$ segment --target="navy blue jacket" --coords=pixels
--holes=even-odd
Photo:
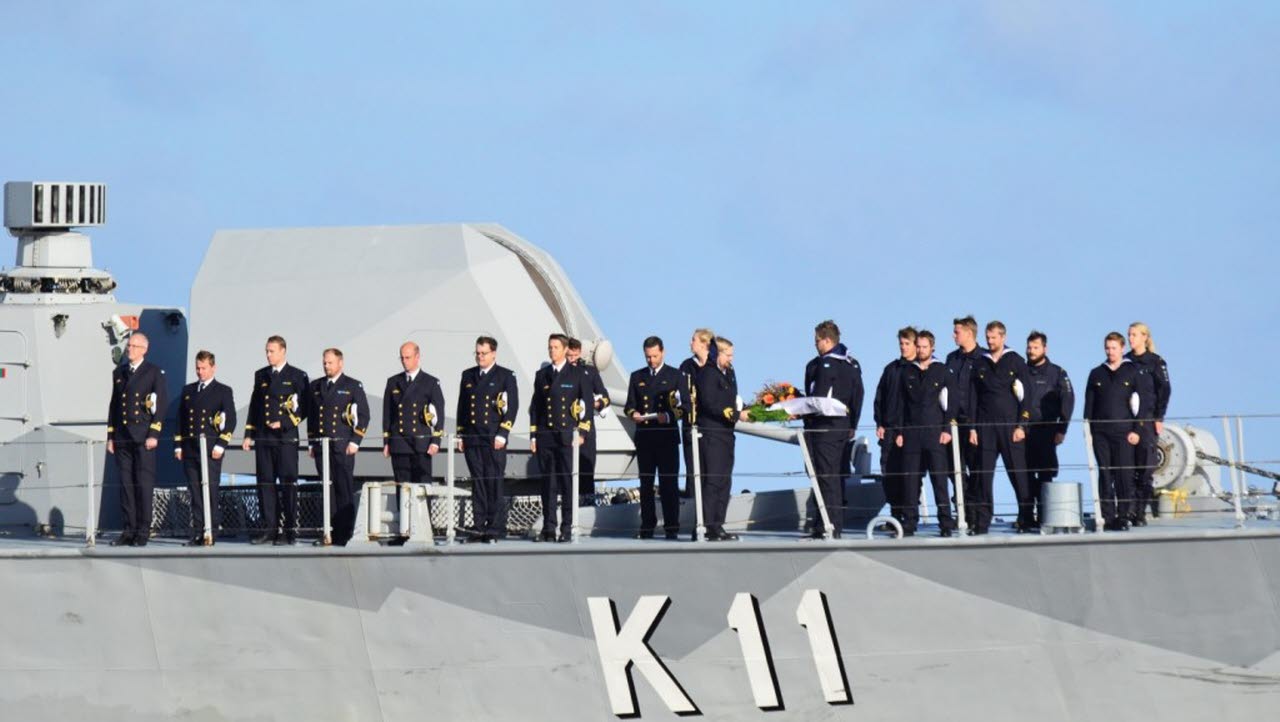
[[[902,384],[904,373],[914,366],[914,362],[905,359],[900,356],[884,367],[878,384],[873,402],[873,418],[877,427],[891,428],[894,420],[902,415]],[[890,436],[886,433],[885,439],[891,441]]]
[[[961,423],[972,422],[976,413],[971,397],[972,379],[973,369],[987,351],[980,346],[976,346],[973,350],[967,353],[958,348],[950,352],[946,358],[946,365],[954,373],[956,394],[949,401],[954,407],[954,414]]]
[[[971,419],[975,424],[998,423],[1021,423],[1030,419],[1030,409],[1025,391],[1029,383],[1026,364],[1020,355],[1006,348],[998,362],[992,360],[990,352],[984,352],[971,371],[971,384],[968,402],[973,410]],[[1023,398],[1019,400],[1015,391],[1015,381],[1023,388]]]
[[[1154,389],[1154,398],[1152,416],[1155,420],[1163,421],[1167,411],[1171,390],[1171,385],[1167,365],[1164,359],[1154,352],[1149,351],[1137,356],[1131,351],[1125,354],[1125,358],[1139,364],[1151,377]]]
[[[1151,376],[1145,373],[1140,365],[1124,359],[1114,372],[1105,362],[1092,370],[1088,378],[1085,400],[1084,418],[1091,422],[1093,434],[1126,434],[1130,432],[1143,433],[1151,416],[1155,395]],[[1132,395],[1138,394],[1138,412],[1134,413],[1131,404]]]
[[[677,369],[683,376],[679,393],[681,416],[685,432],[688,433],[689,424],[696,422],[696,409],[694,405],[694,399],[698,374],[712,365],[709,359],[707,365],[699,366],[695,357],[691,356],[683,361]]]
[[[298,428],[307,414],[309,380],[307,374],[300,369],[286,363],[278,374],[273,376],[271,366],[264,367],[255,372],[247,422],[245,426],[245,438],[250,439],[264,435],[278,435],[282,441],[298,441]],[[280,422],[280,430],[268,428],[270,422]]]
[[[344,373],[329,388],[329,378],[323,377],[311,383],[308,410],[308,438],[313,446],[319,446],[322,439],[329,439],[344,445],[353,441],[358,445],[364,438],[371,418],[369,405],[362,383]]]
[[[722,371],[709,363],[698,375],[696,384],[697,396],[697,422],[700,427],[718,427],[732,429],[737,423],[739,418],[737,406],[738,390],[735,370],[731,367]]]
[[[656,420],[637,423],[636,444],[661,442],[668,443],[679,443],[676,419],[680,417],[679,390],[685,377],[676,369],[664,363],[655,373],[647,365],[633,372],[630,377],[624,411],[629,419],[632,413],[648,414],[655,413],[666,413],[668,417],[666,423]]]
[[[570,443],[574,429],[585,433],[592,429],[592,383],[580,367],[566,361],[559,372],[550,363],[544,366],[535,374],[533,391],[530,403],[530,432],[539,442],[546,436],[559,435],[563,443]]]
[[[902,402],[898,405],[895,416],[888,420],[886,438],[892,440],[894,436],[907,430],[923,429],[935,436],[948,429],[950,421],[955,420],[953,399],[956,394],[955,375],[945,364],[935,358],[927,369],[921,369],[919,362],[913,362],[903,368],[899,375],[899,392]],[[947,409],[942,409],[941,396],[944,390],[947,396]]]
[[[135,371],[130,372],[127,361],[113,370],[113,383],[109,406],[107,432],[109,440],[140,443],[149,438],[159,438],[167,405],[167,386],[163,369],[143,359]]]
[[[445,402],[439,379],[419,369],[411,384],[405,371],[389,377],[384,390],[382,423],[384,443],[392,454],[425,454],[432,444],[439,446],[443,443],[445,413]]]
[[[808,415],[803,418],[804,428],[855,428],[858,423],[865,393],[860,366],[856,359],[849,355],[844,344],[837,344],[831,351],[808,362],[805,371],[804,391],[807,396],[820,397],[830,396],[843,402],[848,409],[848,417],[832,417],[816,415]]]
[[[1072,385],[1065,370],[1045,358],[1042,364],[1026,366],[1030,382],[1026,385],[1025,390],[1033,424],[1029,430],[1066,434],[1074,408],[1075,400]]]
[[[482,375],[479,366],[474,366],[462,373],[456,413],[456,430],[459,435],[491,439],[495,437],[507,439],[514,425],[519,409],[519,399],[517,383],[513,372],[506,368],[495,364]]]
[[[229,446],[236,426],[237,417],[232,388],[216,379],[211,380],[203,391],[199,391],[199,381],[187,385],[182,389],[178,412],[179,433],[175,435],[174,440],[186,454],[199,454],[199,437],[203,435],[209,438],[207,449],[211,452],[214,446],[219,445],[225,449]]]

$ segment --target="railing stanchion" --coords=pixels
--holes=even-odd
[[[580,460],[580,445],[582,438],[579,431],[575,428],[573,435],[571,484],[572,488],[571,492],[574,502],[571,508],[571,541],[577,544],[579,535],[579,507],[582,500],[579,494]]]
[[[457,436],[450,435],[446,437],[448,446],[446,461],[446,509],[445,544],[450,545],[455,544],[457,511],[455,495],[456,465],[456,454]],[[474,484],[473,486],[473,500],[474,498]]]
[[[1236,469],[1235,448],[1235,442],[1232,436],[1229,417],[1224,415],[1222,419],[1230,476],[1232,483],[1236,528],[1243,528],[1245,517],[1242,504],[1243,480],[1243,471]]]
[[[804,430],[797,430],[797,437],[802,453],[802,457],[806,472],[810,479],[812,492],[817,506],[818,516],[817,522],[821,524],[824,539],[833,539],[835,528],[832,523],[815,469],[813,465],[807,441]]]
[[[1099,470],[1093,448],[1093,439],[1090,421],[1084,420],[1082,426],[1085,441],[1093,504],[1095,523],[1095,532],[1100,533],[1104,530],[1104,521],[1101,508],[1101,500],[1099,492]]]
[[[964,471],[962,463],[960,433],[957,421],[951,421],[950,425],[952,441],[951,445],[954,473],[952,482],[955,492],[957,528],[960,536],[964,536],[968,529],[964,497]]]
[[[321,439],[322,446],[322,544],[329,547],[332,543],[331,506],[331,449],[330,438]]]
[[[201,498],[203,506],[202,533],[202,541],[205,546],[213,545],[213,534],[211,522],[212,515],[211,510],[210,482],[209,477],[207,437],[202,433],[199,437],[200,466],[201,476]]]
[[[698,542],[705,541],[706,530],[705,526],[702,499],[702,482],[700,452],[700,442],[701,435],[695,423],[691,428],[691,434],[693,471],[695,516],[696,521],[694,538]]]
[[[93,450],[94,440],[86,440],[85,445],[86,450],[87,494],[85,533],[85,543],[87,547],[94,547],[96,543],[96,502],[95,483],[96,479],[95,466],[95,458]]]

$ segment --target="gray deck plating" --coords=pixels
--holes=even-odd
[[[611,719],[586,598],[607,595],[624,623],[640,595],[668,595],[672,602],[648,642],[708,719],[919,719],[943,709],[959,719],[1258,719],[1274,712],[1280,691],[1280,523],[1259,521],[1235,531],[1229,518],[1201,517],[1124,533],[1047,536],[994,535],[968,539],[927,538],[799,542],[794,535],[750,534],[739,544],[587,539],[575,545],[509,541],[496,545],[372,549],[264,548],[226,542],[206,551],[158,541],[144,549],[86,548],[70,542],[0,540],[0,599],[3,603],[0,699],[9,713],[34,718],[167,719],[181,714],[193,719]],[[756,595],[786,710],[766,713],[754,707],[737,636],[725,622],[736,592]],[[805,630],[795,623],[797,604],[807,588],[825,593],[855,704],[837,707],[823,703]],[[642,676],[632,672],[642,718],[673,718]]]

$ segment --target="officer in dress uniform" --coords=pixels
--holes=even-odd
[[[195,369],[197,381],[187,385],[182,390],[178,413],[179,434],[175,435],[175,456],[182,464],[190,492],[192,515],[192,536],[186,545],[197,546],[205,544],[203,532],[205,516],[200,449],[200,437],[206,437],[207,466],[210,508],[210,526],[215,538],[221,525],[220,492],[221,463],[226,449],[230,445],[236,424],[236,412],[232,388],[215,380],[216,362],[214,353],[201,349],[195,356]],[[214,539],[210,538],[207,543],[212,546]]]
[[[1167,410],[1171,392],[1171,384],[1166,362],[1157,352],[1148,326],[1140,321],[1129,325],[1128,336],[1131,350],[1126,354],[1126,358],[1139,365],[1152,380],[1154,398],[1152,410],[1154,423],[1144,425],[1139,432],[1142,438],[1134,451],[1136,505],[1131,516],[1132,523],[1137,526],[1146,526],[1146,512],[1149,505],[1153,517],[1158,515],[1158,504],[1155,497],[1152,478],[1157,462],[1158,438],[1163,431],[1163,421]]]
[[[456,413],[457,427],[457,446],[463,453],[472,478],[472,494],[473,516],[477,541],[493,543],[504,533],[499,522],[502,509],[507,444],[519,409],[518,387],[513,371],[496,364],[497,339],[481,335],[475,342],[476,365],[462,373]]]
[[[864,396],[864,389],[860,366],[840,341],[840,328],[831,320],[824,320],[814,328],[814,344],[818,355],[807,364],[804,376],[804,389],[807,396],[828,397],[842,401],[848,413],[840,416],[806,415],[803,421],[813,467],[828,515],[834,527],[834,537],[841,538],[844,515],[844,474],[842,463],[845,449],[858,422]],[[815,516],[813,538],[825,538],[826,530],[821,528],[820,516]]]
[[[535,375],[530,408],[530,448],[543,475],[542,489],[543,526],[540,540],[566,542],[572,539],[572,509],[576,501],[572,481],[572,470],[575,438],[574,431],[587,432],[592,427],[591,411],[593,400],[590,380],[579,367],[567,361],[568,337],[562,334],[552,334],[548,340],[549,364],[543,366]],[[557,537],[557,495],[561,517]]]
[[[971,374],[970,400],[974,409],[973,421],[976,428],[969,430],[969,444],[978,448],[980,459],[975,476],[974,488],[979,495],[975,505],[973,534],[987,533],[993,514],[992,486],[997,456],[1002,459],[1014,490],[1018,505],[1018,516],[1015,529],[1019,534],[1034,530],[1034,510],[1026,477],[1025,436],[1030,414],[1025,389],[1029,382],[1025,362],[1019,354],[1005,347],[1006,329],[1000,321],[991,321],[986,328],[986,339],[990,350],[982,356]]]
[[[1134,448],[1141,442],[1144,427],[1149,426],[1154,398],[1154,386],[1151,378],[1140,365],[1123,357],[1124,337],[1116,331],[1105,336],[1104,345],[1107,361],[1092,370],[1088,378],[1085,399],[1084,418],[1090,423],[1094,455],[1099,471],[1099,495],[1106,531],[1124,531],[1129,529],[1133,495]]]
[[[1029,383],[1025,390],[1031,415],[1026,450],[1030,493],[1037,507],[1036,520],[1037,526],[1043,518],[1043,511],[1040,507],[1041,490],[1044,483],[1052,482],[1058,471],[1057,448],[1065,439],[1075,402],[1073,388],[1065,370],[1048,360],[1046,356],[1047,338],[1042,332],[1032,331],[1027,340],[1027,360]]]
[[[680,363],[678,370],[682,376],[678,398],[681,408],[681,438],[685,475],[685,483],[682,494],[685,498],[693,497],[694,481],[694,470],[692,432],[696,417],[694,399],[697,375],[707,364],[711,354],[713,333],[710,329],[700,328],[693,332],[690,342],[691,356]]]
[[[973,428],[972,421],[974,411],[970,391],[972,384],[972,372],[986,351],[976,343],[977,323],[972,315],[953,319],[953,339],[958,347],[947,355],[945,363],[952,372],[955,380],[955,394],[949,398],[949,405],[954,405],[953,413],[960,424],[958,428],[961,438],[961,469],[952,469],[953,473],[965,490],[965,512],[968,520],[975,520],[979,515],[977,505],[981,497],[975,485],[976,479],[975,473],[980,465],[980,455],[978,447],[964,442]],[[948,455],[948,466],[955,464],[952,456]]]
[[[323,446],[329,446],[329,477],[331,481],[331,542],[344,547],[352,536],[356,519],[356,485],[354,479],[354,465],[360,444],[364,437],[371,417],[367,397],[361,382],[344,374],[344,359],[342,351],[331,347],[323,352],[324,377],[311,383],[308,422],[309,453],[315,462],[318,479],[325,476]],[[318,546],[325,544],[323,538],[314,542]]]
[[[941,537],[951,537],[955,528],[950,505],[948,446],[951,442],[950,423],[955,417],[947,411],[955,394],[955,376],[946,365],[933,356],[935,337],[930,331],[922,330],[916,336],[917,359],[901,376],[902,401],[892,432],[895,446],[902,451],[904,472],[904,498],[919,499],[924,472],[928,471],[936,504]],[[906,506],[902,532],[908,536],[916,532],[919,516],[918,506],[913,503]]]
[[[404,342],[399,351],[403,372],[389,377],[384,391],[382,420],[384,441],[383,454],[391,459],[394,479],[398,482],[429,483],[432,473],[432,458],[438,453],[444,434],[444,396],[438,379],[420,369],[420,347],[415,342]]]
[[[680,438],[676,423],[680,416],[679,391],[683,377],[679,371],[664,363],[664,344],[658,336],[650,336],[642,343],[647,366],[631,374],[624,411],[636,425],[635,439],[640,485],[641,525],[636,538],[652,540],[657,522],[655,495],[655,475],[658,483],[657,489],[661,502],[665,535],[668,540],[677,539],[679,530],[679,490],[678,483]]]
[[[579,448],[580,468],[578,492],[581,504],[591,505],[582,499],[591,499],[595,493],[595,471],[597,456],[598,423],[593,423],[590,431],[584,432],[582,444]],[[611,403],[609,394],[597,369],[582,360],[582,348],[580,340],[570,337],[566,356],[569,362],[579,367],[589,380],[593,398],[592,407],[596,416],[602,415]]]
[[[266,342],[265,352],[268,365],[255,372],[243,446],[244,451],[254,449],[258,496],[264,532],[250,540],[254,544],[292,544],[296,543],[298,455],[299,427],[307,415],[309,378],[305,372],[287,363],[287,344],[282,336],[272,335]],[[279,531],[279,507],[283,507],[284,525],[283,536]]]
[[[705,467],[703,482],[703,517],[707,541],[735,541],[738,536],[725,532],[724,525],[731,493],[735,451],[735,427],[737,422],[749,420],[748,411],[743,410],[733,366],[734,348],[732,342],[721,336],[713,340],[716,350],[714,365],[703,369],[698,375],[696,384],[698,428],[702,435],[701,451]]]
[[[113,369],[113,383],[108,414],[107,437],[107,452],[114,456],[121,483],[120,497],[123,515],[123,532],[119,538],[110,543],[114,546],[145,546],[149,539],[152,520],[152,503],[156,465],[155,453],[167,403],[167,389],[163,370],[144,359],[150,342],[143,333],[135,331],[129,335],[126,344],[126,362]]]
[[[912,366],[916,359],[916,330],[909,326],[898,330],[899,356],[885,366],[879,381],[873,401],[873,416],[876,427],[876,435],[879,442],[882,485],[892,516],[900,522],[904,522],[904,508],[914,506],[919,498],[907,498],[903,491],[907,471],[903,463],[903,450],[894,443],[894,434],[885,432],[891,420],[901,415],[901,403],[902,377]]]

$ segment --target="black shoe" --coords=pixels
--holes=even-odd
[[[739,536],[735,534],[721,531],[719,534],[718,539],[720,541],[739,541]]]
[[[556,539],[556,535],[554,531],[547,530],[543,530],[538,537],[537,541],[548,542],[554,542]]]
[[[904,529],[902,533],[902,537],[910,537],[915,535],[916,531],[913,529]]]
[[[110,542],[110,546],[132,546],[134,537],[132,534],[125,533]]]
[[[572,536],[570,532],[561,532],[556,539],[557,543],[567,543],[572,541]]]
[[[1148,525],[1147,520],[1143,517],[1139,516],[1132,519],[1130,524],[1134,527],[1144,527]]]
[[[203,546],[204,544],[203,536],[194,536],[184,543],[184,546],[191,547]]]
[[[665,532],[665,540],[678,540],[679,536],[678,531],[673,530]]]
[[[942,537],[950,537],[954,534],[950,528],[941,528],[939,535]]]
[[[276,540],[277,536],[270,534],[263,534],[250,538],[250,544],[254,545],[273,544]]]
[[[313,547],[321,547],[326,546],[322,537],[313,541],[312,544]]]
[[[654,538],[654,530],[641,530],[634,535],[634,539],[646,540]]]
[[[291,534],[287,534],[282,537],[278,537],[273,541],[273,545],[278,546],[291,546],[296,544],[296,537]]]
[[[496,544],[498,540],[497,535],[490,533],[484,533],[481,538],[482,543],[491,544]]]
[[[135,547],[145,547],[148,543],[149,540],[147,536],[135,536],[132,540],[131,544]]]

